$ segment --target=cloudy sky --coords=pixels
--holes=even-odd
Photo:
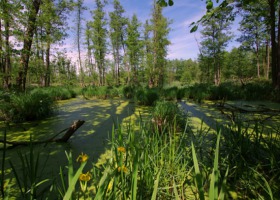
[[[205,1],[201,0],[175,0],[174,2],[175,4],[171,7],[163,8],[163,15],[167,18],[172,21],[170,26],[171,30],[169,35],[169,39],[171,43],[168,49],[168,59],[197,59],[199,52],[199,47],[200,35],[199,30],[195,33],[190,33],[190,29],[189,25],[193,22],[197,21],[204,15],[206,11],[205,6]],[[151,18],[152,7],[153,5],[153,0],[120,0],[120,2],[123,7],[125,11],[125,16],[131,18],[135,13],[139,20],[144,23],[146,20]],[[95,0],[84,0],[84,5],[88,8],[83,14],[84,21],[88,21],[93,19],[89,11],[95,10]],[[72,55],[74,54],[73,50],[75,45],[68,41],[73,41],[70,36],[66,42],[72,50]],[[105,9],[107,13],[113,10],[112,5],[107,5]],[[73,29],[70,31],[70,35],[73,35],[74,30]],[[108,0],[109,4],[114,0]]]

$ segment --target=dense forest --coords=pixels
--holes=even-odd
[[[15,0],[9,1],[2,0],[1,4],[0,27],[0,46],[1,88],[14,88],[25,90],[27,86],[37,85],[41,86],[60,85],[90,85],[103,86],[136,85],[143,84],[152,87],[159,87],[176,82],[184,84],[207,83],[218,85],[226,81],[232,81],[244,84],[249,80],[258,79],[269,80],[274,88],[279,89],[280,81],[280,69],[279,2],[275,0],[270,0],[222,2],[218,7],[214,8],[211,1],[206,2],[207,13],[199,21],[192,24],[192,32],[196,31],[199,24],[202,37],[198,45],[200,50],[197,60],[170,60],[166,58],[168,53],[167,48],[170,43],[168,39],[171,21],[162,15],[162,11],[168,4],[173,6],[173,1],[160,1],[152,8],[150,17],[143,24],[135,14],[132,18],[126,17],[126,12],[118,0],[113,0],[113,11],[105,12],[109,2],[95,0],[95,9],[90,11],[93,18],[84,20],[81,15],[86,9],[83,0],[79,0],[75,2],[63,0],[54,1],[48,0],[20,1]],[[69,35],[69,16],[74,16],[76,53],[75,58],[69,58],[66,51],[57,49]],[[241,17],[239,27],[240,37],[235,37],[232,28],[232,22],[237,16]],[[238,41],[240,46],[227,51],[230,41]],[[86,58],[82,53],[86,51]],[[82,48],[86,45],[86,49]]]

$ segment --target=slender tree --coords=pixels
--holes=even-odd
[[[246,7],[244,5],[244,11],[242,16],[243,18],[240,23],[240,27],[239,30],[240,30],[242,34],[237,40],[242,43],[242,46],[246,49],[253,50],[255,54],[256,58],[257,70],[257,76],[260,77],[260,53],[261,47],[265,44],[268,33],[268,30],[266,30],[265,18],[260,13],[265,11],[266,9],[267,11],[267,5],[265,5],[260,1],[257,3],[248,4]]]
[[[144,26],[144,59],[143,57],[145,76],[143,79],[144,81],[147,80],[148,82],[149,87],[153,87],[154,85],[154,84],[153,80],[155,79],[153,71],[153,58],[152,45],[151,26],[148,20],[146,20]]]
[[[110,28],[110,32],[109,34],[112,47],[112,51],[115,65],[114,74],[115,80],[117,85],[121,84],[120,83],[120,66],[123,55],[125,51],[125,47],[124,42],[126,33],[127,19],[123,15],[125,11],[124,10],[119,1],[120,0],[114,0],[113,3],[114,7],[114,11],[109,13],[110,19],[110,24],[109,22]]]
[[[3,59],[1,63],[3,71],[4,83],[4,88],[9,88],[11,83],[11,54],[10,37],[10,24],[12,19],[11,10],[11,2],[6,1],[8,0],[3,0],[1,1],[2,13],[2,17],[4,24],[4,29],[3,33],[4,37],[4,43],[2,40],[2,33],[1,36],[1,49],[2,49],[1,53],[3,57],[1,58]],[[4,53],[4,54],[2,53],[3,51]]]
[[[150,77],[150,81],[149,81],[152,87],[162,87],[164,83],[165,68],[166,64],[167,48],[170,43],[168,39],[168,35],[170,31],[170,28],[168,27],[171,22],[166,19],[163,15],[162,12],[162,8],[158,4],[154,3],[151,22],[152,40],[152,56],[153,54],[152,70],[151,70],[154,75]]]
[[[143,45],[143,43],[140,37],[141,36],[139,30],[141,24],[138,20],[136,15],[134,14],[131,20],[128,25],[127,34],[127,39],[126,41],[128,58],[132,71],[132,84],[134,85],[138,85],[139,82],[138,77],[138,69],[140,65],[141,54]]]
[[[99,85],[105,85],[105,58],[107,51],[107,41],[106,43],[107,33],[106,26],[107,22],[105,18],[104,4],[100,0],[96,0],[96,8],[92,13],[93,17],[93,21],[91,22],[90,23],[92,33],[91,35],[91,39],[93,44],[92,47],[95,60],[97,68],[98,68],[99,76]]]
[[[78,51],[78,60],[80,71],[80,73],[82,84],[84,84],[84,70],[82,64],[81,51],[81,47],[82,41],[81,43],[82,35],[82,14],[85,9],[86,11],[86,7],[83,6],[83,0],[77,0],[76,7],[76,17],[75,21],[76,27],[75,25],[76,33],[76,43]]]
[[[213,18],[203,23],[204,28],[201,32],[203,40],[202,39],[201,46],[201,56],[200,54],[201,59],[205,60],[207,58],[208,64],[207,62],[207,67],[209,71],[209,66],[212,66],[213,70],[213,80],[215,84],[215,85],[219,85],[221,81],[221,70],[223,58],[223,53],[228,44],[229,40],[232,38],[232,34],[229,30],[230,24],[230,22],[226,20],[224,16],[226,16],[230,10],[225,9],[223,14],[219,17],[217,18]]]
[[[28,11],[28,18],[26,30],[24,34],[23,49],[22,47],[21,53],[20,66],[17,79],[17,85],[19,89],[24,90],[25,90],[26,83],[26,79],[28,68],[31,47],[33,40],[33,36],[35,32],[36,28],[36,25],[37,15],[42,2],[42,0],[32,0],[30,8]]]

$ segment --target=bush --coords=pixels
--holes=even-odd
[[[93,86],[89,86],[82,88],[81,93],[82,94],[84,98],[91,98],[95,96],[96,96],[97,87]]]
[[[186,123],[187,116],[184,113],[178,106],[177,104],[173,102],[163,101],[157,101],[154,108],[153,107],[152,116],[152,120],[154,124],[162,133],[162,130],[166,129],[167,130],[171,130],[174,128],[174,124],[176,124],[175,128],[176,130],[175,131],[179,130],[184,130]]]
[[[189,96],[189,91],[190,91],[188,87],[182,87],[184,88],[179,88],[177,92],[177,98],[178,100],[182,100],[184,98],[188,98]]]
[[[76,95],[77,95],[75,91],[69,88],[65,87],[58,86],[56,87],[37,88],[30,91],[30,93],[34,93],[38,92],[43,91],[46,93],[48,93],[50,97],[54,100],[64,100],[76,97]]]
[[[226,83],[222,83],[218,86],[213,86],[211,90],[211,95],[210,99],[213,100],[224,100],[222,99],[229,100],[235,100],[240,99],[242,95],[240,92],[240,87],[237,85],[231,82],[224,82]]]
[[[129,85],[128,86],[124,86],[123,89],[123,96],[128,99],[129,99],[133,98],[134,94],[134,92],[135,88],[133,86]]]
[[[167,88],[163,90],[164,99],[169,100],[177,100],[178,89],[175,85],[174,87]]]
[[[152,106],[159,98],[159,97],[158,93],[156,89],[151,89],[141,88],[137,90],[135,97],[138,104],[141,105]]]
[[[269,81],[263,80],[256,80],[258,81],[253,81],[248,83],[243,86],[242,90],[243,98],[246,100],[273,100],[273,96],[272,95],[273,91],[273,87],[271,83]]]
[[[11,102],[10,118],[14,121],[24,121],[41,119],[50,115],[53,113],[55,107],[55,103],[53,98],[47,93],[44,91],[36,90],[26,94],[15,95],[15,94],[11,95]]]
[[[208,84],[202,83],[204,84],[196,84],[190,87],[190,91],[189,98],[193,99],[199,103],[201,103],[203,100],[210,99],[211,95],[211,88],[212,86]]]

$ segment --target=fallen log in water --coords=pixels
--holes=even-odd
[[[82,126],[85,122],[84,120],[76,120],[78,121],[74,121],[72,125],[68,128],[64,129],[54,136],[48,139],[41,141],[10,141],[0,140],[0,143],[5,143],[12,146],[8,147],[11,148],[21,145],[26,145],[24,146],[31,144],[29,143],[36,144],[42,144],[52,142],[67,142],[70,138],[76,131],[76,130]],[[66,131],[66,133],[60,138],[55,138],[64,131]]]

